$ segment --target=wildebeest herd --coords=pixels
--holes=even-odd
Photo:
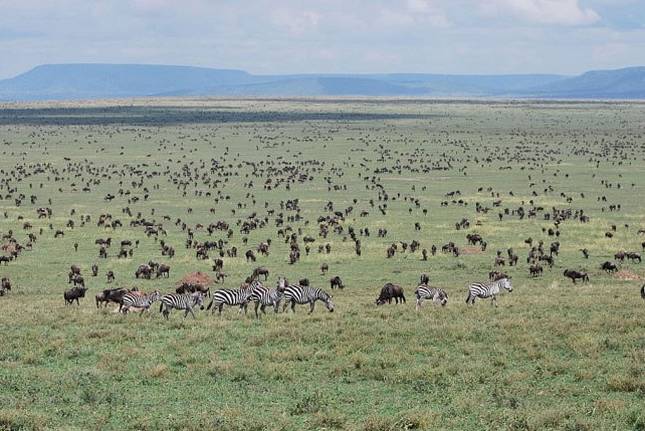
[[[280,255],[278,273],[303,262],[318,262],[323,277],[331,271],[330,289],[345,288],[342,277],[333,273],[340,260],[360,262],[367,248],[386,264],[415,257],[432,269],[432,259],[451,256],[459,263],[491,254],[487,282],[469,284],[462,292],[472,304],[477,296],[495,298],[500,289],[511,291],[510,279],[524,271],[528,279],[538,279],[559,268],[560,275],[574,284],[589,282],[601,274],[618,275],[624,265],[640,265],[640,251],[625,248],[616,237],[645,235],[644,227],[616,222],[625,206],[615,198],[639,187],[634,179],[628,181],[601,168],[604,164],[623,167],[641,154],[634,142],[608,147],[587,136],[562,147],[532,145],[529,138],[521,134],[503,152],[495,142],[472,143],[438,133],[431,140],[409,136],[386,143],[376,138],[385,130],[377,125],[343,133],[346,155],[339,160],[326,154],[327,140],[337,132],[325,124],[305,125],[297,133],[289,129],[261,133],[257,124],[233,128],[251,142],[246,157],[219,135],[184,126],[172,140],[151,128],[138,125],[119,131],[130,142],[116,151],[108,145],[115,131],[103,127],[101,118],[84,129],[74,129],[74,118],[68,118],[70,126],[48,123],[33,127],[31,141],[21,154],[17,137],[8,132],[3,153],[7,160],[0,174],[0,196],[4,205],[1,265],[9,271],[37,250],[63,247],[63,256],[72,261],[78,253],[95,254],[90,263],[91,275],[81,273],[80,265],[71,265],[66,281],[73,286],[64,292],[65,304],[79,303],[91,285],[118,283],[118,287],[103,286],[95,296],[97,305],[115,301],[122,311],[146,309],[159,300],[164,316],[173,308],[186,309],[186,315],[208,295],[213,298],[208,308],[256,302],[256,308],[284,304],[324,302],[332,310],[330,295],[303,282],[270,289],[264,286],[270,277],[267,265],[256,266],[241,287],[211,289],[201,285],[180,284],[173,293],[162,296],[158,289],[145,295],[138,286],[125,287],[135,281],[171,279],[172,262],[181,256],[183,270],[209,266],[216,284],[234,283],[225,271],[229,266],[238,274],[248,265]],[[444,185],[436,189],[422,179],[439,174],[477,178],[479,171],[493,169],[501,179],[516,170],[514,186],[496,180],[472,180],[461,186]],[[574,191],[570,187],[574,174],[558,164],[567,158],[583,159],[590,168],[585,180],[598,186],[598,191]],[[426,298],[445,306],[449,293],[422,280],[415,292],[417,309]],[[104,161],[70,153],[55,162],[36,156],[67,147],[69,139],[80,146],[80,153],[110,154]],[[604,238],[601,249],[588,245],[573,259],[570,230]],[[379,292],[376,304],[405,302],[403,287],[388,281]],[[523,239],[499,238],[493,231],[507,225],[532,233]],[[448,240],[438,242],[436,218],[454,226]],[[311,157],[300,150],[316,140],[321,150]],[[9,277],[3,275],[0,296],[13,290]],[[131,265],[139,260],[132,277],[113,261]],[[216,153],[199,154],[200,144],[217,148]],[[605,247],[614,247],[613,260],[606,260]],[[63,141],[54,139],[61,129],[70,132]],[[481,279],[486,264],[468,278]],[[389,222],[395,218],[404,218],[409,227]],[[569,257],[560,265],[561,248],[566,248]],[[286,159],[290,145],[300,152]],[[433,152],[438,144],[448,149],[440,153]],[[345,267],[343,278],[353,278]],[[307,192],[316,188],[316,200]],[[294,288],[314,290],[295,293]]]

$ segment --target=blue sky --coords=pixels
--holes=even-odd
[[[322,72],[334,73],[391,72],[464,73],[553,73],[576,74],[587,70],[645,65],[645,0],[247,0],[0,0],[0,78],[10,77],[42,63],[94,62],[179,64],[241,69],[262,74]]]

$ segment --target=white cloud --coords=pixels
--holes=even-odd
[[[481,8],[488,16],[495,15],[500,16],[509,15],[531,23],[539,24],[573,26],[590,25],[600,21],[600,16],[592,8],[585,8],[580,5],[578,0],[492,0],[481,3]]]

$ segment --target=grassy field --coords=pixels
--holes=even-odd
[[[605,274],[598,266],[620,250],[641,252],[645,215],[645,104],[504,102],[494,103],[438,102],[403,100],[167,100],[3,106],[0,112],[0,232],[26,244],[29,231],[38,237],[32,249],[0,269],[13,283],[12,291],[0,299],[0,429],[327,430],[498,429],[645,430],[645,303],[639,295],[645,264],[622,262],[618,275]],[[212,260],[196,260],[194,249],[186,249],[182,221],[194,230],[196,241],[227,239],[223,231],[210,235],[195,225],[226,220],[234,231],[228,245],[239,248],[238,258],[224,257],[225,287],[237,287],[259,264],[271,269],[270,286],[283,274],[293,282],[304,277],[329,292],[329,277],[342,276],[346,288],[332,292],[337,311],[330,313],[319,303],[311,316],[303,305],[294,313],[271,313],[259,320],[230,308],[220,317],[204,311],[186,320],[176,311],[165,322],[155,303],[149,315],[124,315],[95,307],[94,294],[112,285],[171,292],[183,274],[200,270],[211,274]],[[511,247],[520,257],[518,267],[502,268],[513,278],[514,292],[499,297],[497,309],[484,300],[469,308],[465,303],[467,283],[487,280],[497,251]],[[528,275],[526,238],[562,243],[554,267],[535,279]],[[317,238],[310,254],[294,265],[288,263],[289,245],[277,235],[276,216],[281,213],[297,235]],[[417,239],[423,249],[453,241],[464,251],[460,257],[440,253],[423,261],[420,253],[401,252],[386,260],[388,245]],[[450,294],[444,308],[427,303],[415,313],[414,291],[421,272]],[[63,305],[70,264],[79,264],[90,290],[79,306]],[[162,223],[177,254],[172,260],[161,256],[159,241],[129,223],[139,217]],[[329,215],[328,202],[338,211],[355,208],[341,223],[343,233],[320,238],[318,217]],[[170,279],[135,280],[134,269],[151,259],[172,266]],[[565,220],[558,227],[559,239],[544,232],[555,225],[543,217],[554,209],[584,210],[591,221]],[[375,300],[385,281],[403,285],[408,303],[376,307]],[[242,253],[271,238],[271,255],[247,264]],[[141,240],[132,258],[117,260],[118,244],[123,239]],[[238,224],[255,212],[267,225],[243,235]],[[568,268],[588,271],[590,283],[574,285],[561,274]],[[370,229],[371,236],[360,236],[363,254],[358,258],[346,229]],[[467,246],[465,234],[477,232],[489,243],[486,252]],[[108,213],[124,222],[121,229],[97,227],[99,215]],[[109,259],[99,259],[96,238],[113,238]],[[289,199],[299,199],[300,220],[288,220],[297,213],[279,207]],[[518,208],[543,207],[535,219],[511,214]],[[37,219],[37,207],[52,207],[52,219]],[[470,219],[471,229],[455,230],[455,221]],[[330,243],[331,254],[318,253],[318,245]],[[115,271],[116,283],[106,284],[106,271]],[[90,277],[91,264],[99,264],[99,277]],[[375,235],[380,227],[389,230],[385,239]],[[321,276],[320,264],[328,263],[330,272]],[[476,213],[476,202],[492,210]],[[446,193],[459,190],[461,195],[447,199]],[[81,215],[92,216],[82,227]],[[616,225],[613,238],[604,237]],[[589,249],[588,261],[579,249]],[[57,228],[66,234],[54,239]]]

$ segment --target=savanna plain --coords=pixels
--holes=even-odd
[[[645,300],[641,299],[645,262],[614,259],[619,251],[641,253],[645,242],[645,123],[645,104],[589,102],[486,102],[367,99],[256,100],[160,99],[104,102],[5,104],[0,109],[0,230],[4,256],[19,244],[24,247],[15,259],[0,264],[0,276],[9,278],[12,289],[0,298],[0,430],[78,429],[119,430],[341,430],[488,429],[645,430]],[[214,278],[213,261],[221,257],[225,279],[209,289],[236,288],[260,265],[271,271],[265,285],[274,288],[280,275],[293,282],[303,279],[333,295],[334,313],[319,303],[310,315],[308,305],[255,318],[252,304],[247,315],[225,305],[222,315],[196,309],[196,320],[175,309],[165,321],[156,302],[147,313],[117,313],[115,303],[98,309],[93,297],[104,289],[119,287],[171,293],[185,274],[200,271]],[[506,272],[513,282],[513,291],[467,306],[467,284],[487,280],[492,270]],[[423,272],[449,295],[444,307],[428,301],[415,311],[415,289]],[[70,265],[79,265],[89,291],[79,304],[65,305]],[[547,256],[552,242],[560,243],[551,265],[541,260],[542,273],[531,277],[527,255],[541,240]],[[151,260],[171,266],[169,278],[135,279],[135,269]],[[375,305],[378,294],[387,281],[403,287],[407,303]],[[498,250],[504,259],[510,247],[519,258],[517,266],[494,266]],[[590,281],[573,283],[562,275],[566,269],[587,272]],[[127,257],[118,257],[120,241],[140,242]],[[100,258],[96,239],[112,238],[107,257]],[[467,243],[466,234],[478,234],[487,242],[487,249]],[[298,244],[301,259],[290,264],[290,241]],[[210,240],[207,259],[197,259],[196,248]],[[330,290],[330,277],[340,276],[345,288]],[[606,261],[617,264],[617,271],[607,273],[599,267]],[[175,249],[174,258],[162,254],[161,241]],[[457,255],[441,251],[450,241],[461,251]],[[262,242],[270,242],[268,257],[255,251]],[[158,235],[146,233],[142,220],[159,229]],[[209,233],[207,227],[220,221],[229,226]],[[97,225],[101,216],[122,223]],[[245,251],[254,250],[257,261],[246,261]],[[38,208],[50,208],[50,216],[39,217]],[[108,285],[106,272],[113,271],[116,279]]]

